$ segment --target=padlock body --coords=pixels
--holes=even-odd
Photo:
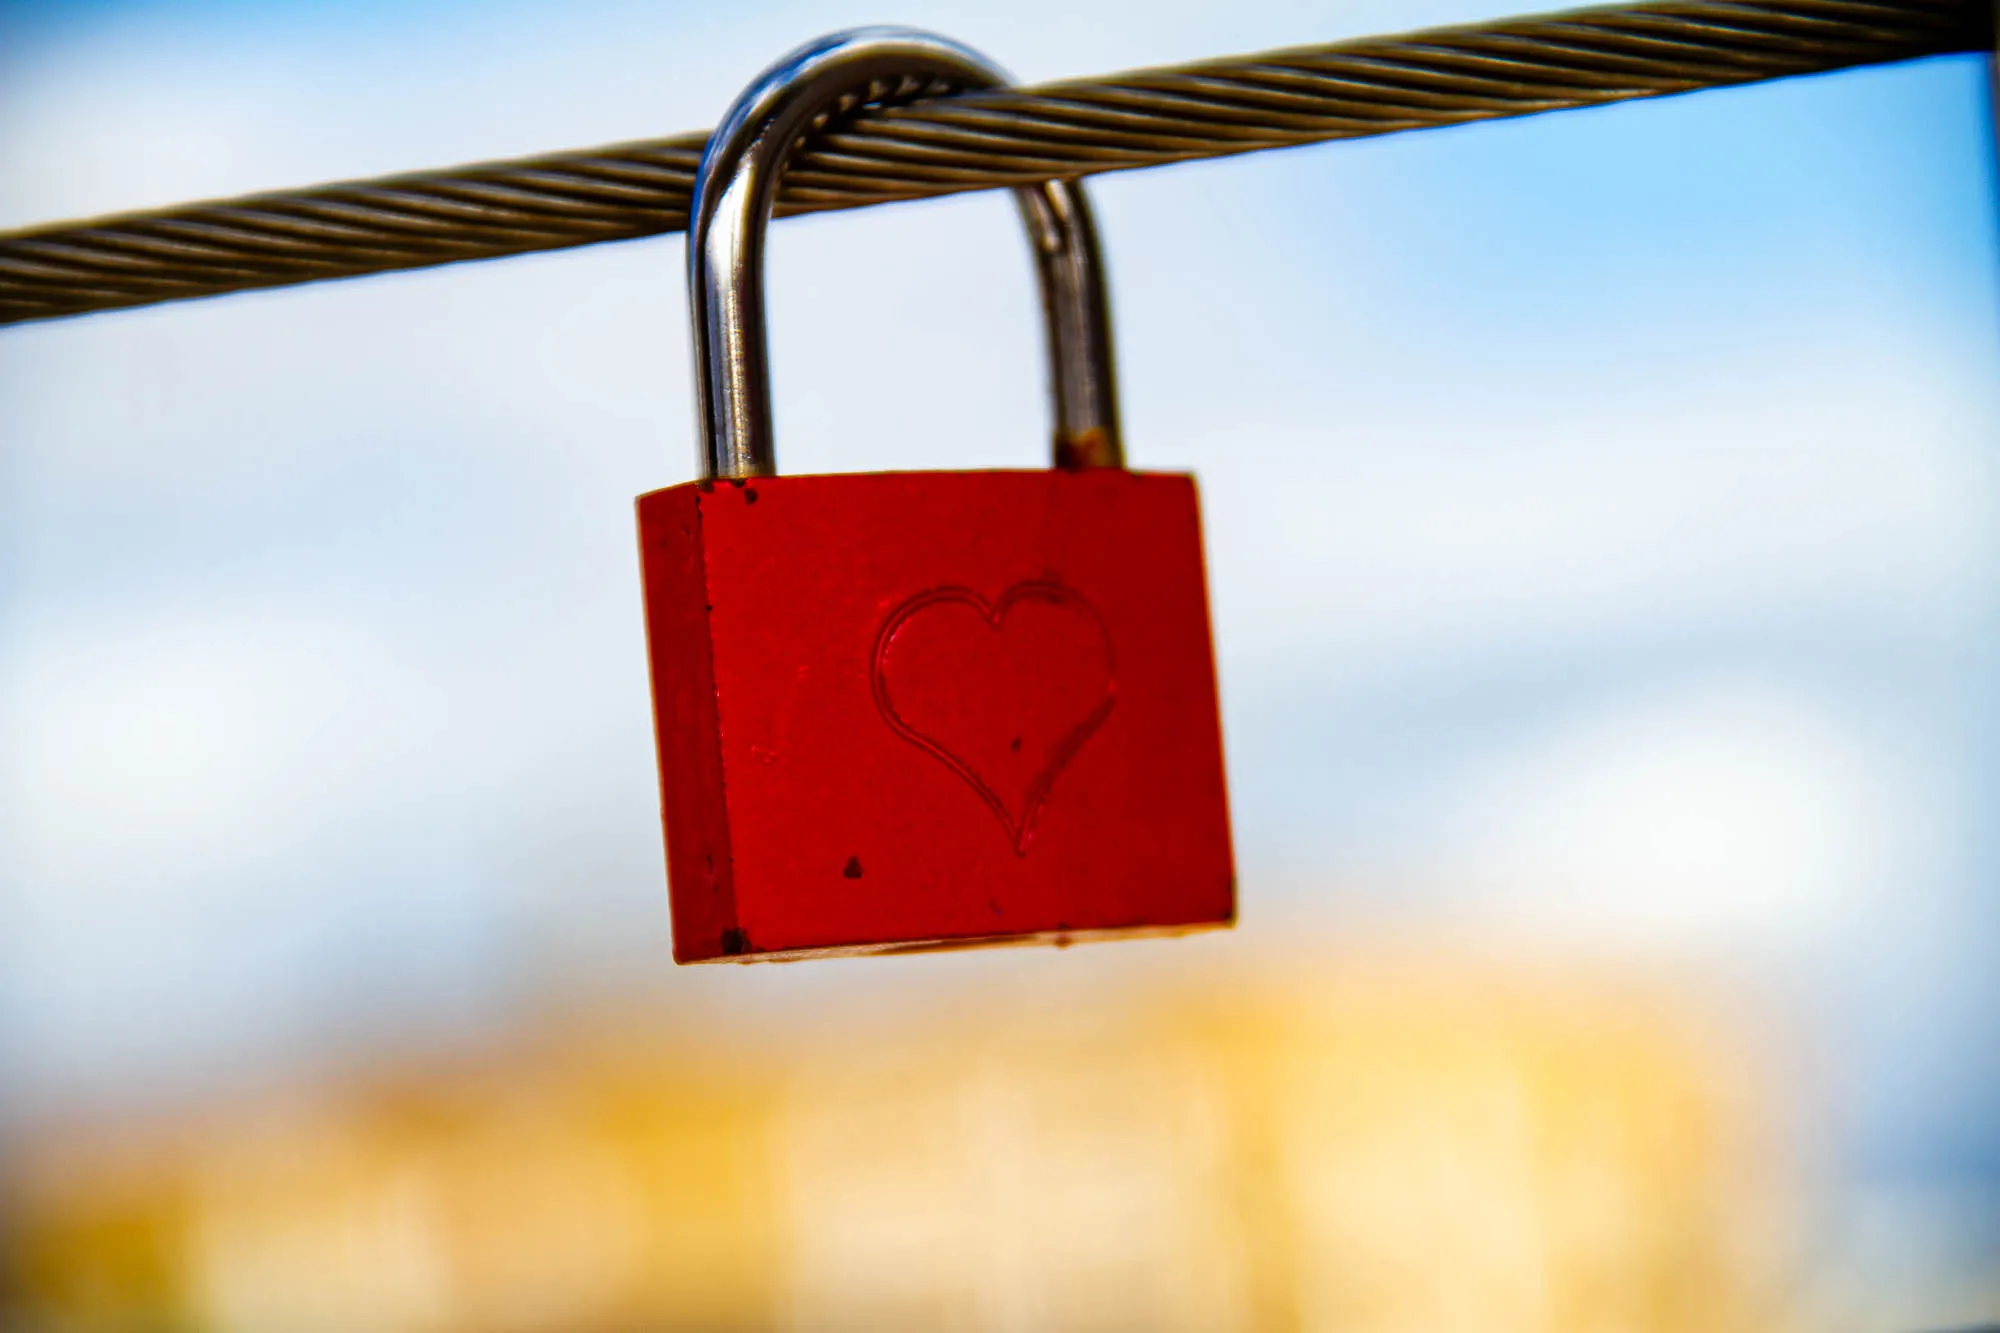
[[[1234,914],[1233,866],[1196,489],[1191,477],[1103,470],[798,476],[684,485],[641,496],[638,509],[676,956],[680,962],[795,957],[1189,930],[1229,924]]]

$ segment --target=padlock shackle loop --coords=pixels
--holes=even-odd
[[[712,134],[699,167],[688,228],[688,271],[702,445],[702,479],[739,479],[776,473],[763,291],[765,234],[787,157],[818,120],[912,80],[940,81],[961,92],[1006,85],[1004,73],[976,52],[940,36],[902,28],[870,27],[832,34],[801,47],[770,67],[740,96]],[[1035,257],[1045,315],[1054,415],[1054,462],[1060,467],[1123,466],[1106,288],[1092,214],[1080,182],[1059,179],[1015,188]]]

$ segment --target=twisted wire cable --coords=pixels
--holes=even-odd
[[[875,87],[812,132],[793,155],[781,187],[779,213],[795,214],[1543,112],[1993,47],[1995,14],[1986,0],[1670,0],[1455,27],[948,98],[940,85]],[[0,324],[682,231],[705,133],[610,147],[239,198],[0,233]]]

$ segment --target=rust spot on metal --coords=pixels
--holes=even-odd
[[[1054,457],[1058,467],[1068,471],[1119,466],[1114,444],[1108,432],[1103,427],[1093,427],[1077,434],[1059,434],[1054,441]]]

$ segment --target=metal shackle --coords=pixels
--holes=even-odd
[[[1006,75],[981,55],[946,38],[909,29],[869,26],[829,35],[802,46],[769,68],[736,100],[709,139],[695,182],[687,252],[702,448],[699,473],[704,480],[772,475],[776,472],[763,290],[765,234],[787,157],[821,117],[878,81],[937,80],[962,91],[1004,86]],[[1060,467],[1122,466],[1107,294],[1092,214],[1080,182],[1059,179],[1014,189],[1034,252],[1045,316],[1054,416],[1054,462]]]

